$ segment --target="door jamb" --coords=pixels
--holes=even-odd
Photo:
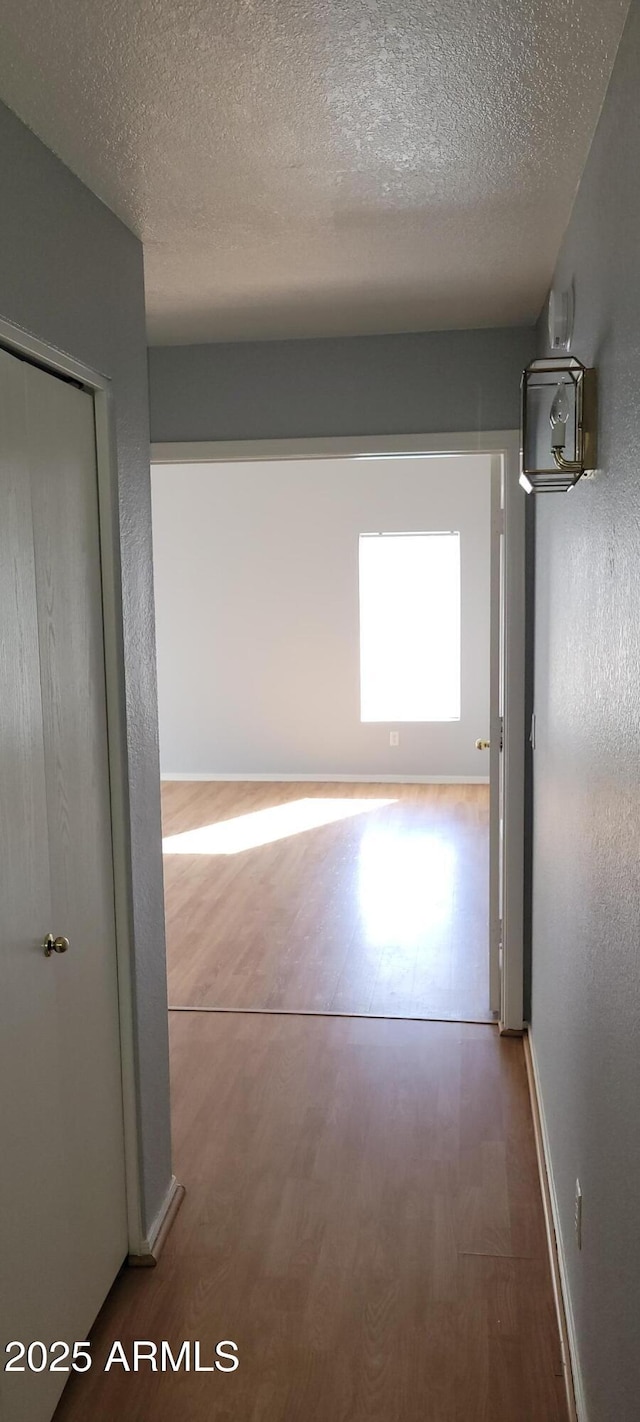
[[[507,1034],[520,1034],[524,1026],[524,951],[525,777],[525,621],[526,617],[525,518],[526,499],[519,485],[519,432],[513,431],[502,457],[502,502],[505,560],[504,575],[505,653],[504,704],[505,744],[504,782],[504,873],[503,896],[503,950],[500,1031]]]
[[[502,776],[503,706],[502,672],[503,662],[502,608],[503,602],[503,564],[502,554],[504,519],[502,461],[498,454],[491,455],[490,578],[490,717],[489,722],[490,818],[489,889],[489,982],[491,1011],[500,1014],[502,1007],[502,941],[503,935],[501,909],[502,866],[500,861],[502,844],[501,825],[502,806],[501,783]]]
[[[94,400],[105,672],[106,702],[114,893],[125,1170],[129,1255],[143,1254],[147,1247],[143,1225],[140,1144],[134,1024],[132,878],[128,800],[128,768],[126,741],[120,551],[118,513],[117,470],[113,391],[110,379],[12,324],[0,318],[0,344],[12,354],[30,360],[52,374],[74,379],[92,394]]]
[[[523,885],[524,863],[524,721],[525,529],[524,496],[518,486],[519,466],[519,432],[514,430],[480,432],[304,438],[299,439],[159,443],[151,444],[151,463],[195,463],[421,455],[489,454],[500,460],[505,538],[505,649],[506,669],[504,693],[505,744],[504,795],[505,875],[504,879],[503,940],[500,1029],[504,1033],[520,1033],[523,1028]]]

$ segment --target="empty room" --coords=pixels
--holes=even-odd
[[[169,997],[170,1007],[490,1020],[489,849],[489,778],[492,458],[489,454],[407,456],[153,465],[152,488]]]
[[[640,1112],[639,634],[640,420],[640,0],[153,0],[3,0],[0,20],[0,1422],[637,1422],[640,1393]]]

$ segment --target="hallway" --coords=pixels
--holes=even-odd
[[[60,1422],[252,1422],[567,1422],[564,1392],[522,1044],[487,1025],[262,1015],[174,1013],[171,1018],[175,1171],[188,1192],[156,1270],[123,1270],[92,1331],[92,1372],[72,1378],[55,1416]],[[144,1362],[136,1375],[116,1366],[105,1377],[104,1360],[114,1339],[121,1340],[130,1359],[132,1339],[167,1340],[176,1354],[183,1340],[200,1340],[203,1360],[210,1365],[217,1341],[230,1338],[238,1345],[240,1365],[235,1373],[152,1373]]]

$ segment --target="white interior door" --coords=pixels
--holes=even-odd
[[[517,470],[504,456],[495,455],[492,485],[491,583],[490,802],[490,1009],[499,1014],[502,1030],[519,1032],[523,1024],[522,937],[523,925],[524,682],[525,562],[524,498],[517,482]]]
[[[5,1344],[83,1340],[127,1252],[126,1206],[97,487],[93,398],[86,392],[0,350],[0,600],[2,635],[0,703],[2,786],[0,805],[0,872],[2,876],[0,1051],[2,1136],[0,1321],[3,1365]],[[3,1412],[13,1422],[48,1422],[68,1373],[1,1373]],[[69,951],[44,955],[45,934],[69,938]]]

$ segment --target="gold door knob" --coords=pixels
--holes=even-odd
[[[70,947],[69,939],[64,936],[55,937],[49,932],[45,937],[43,943],[44,954],[48,957],[54,952],[60,954],[65,953]]]
[[[490,742],[487,740],[477,739],[475,742],[475,748],[481,751],[490,749]]]

